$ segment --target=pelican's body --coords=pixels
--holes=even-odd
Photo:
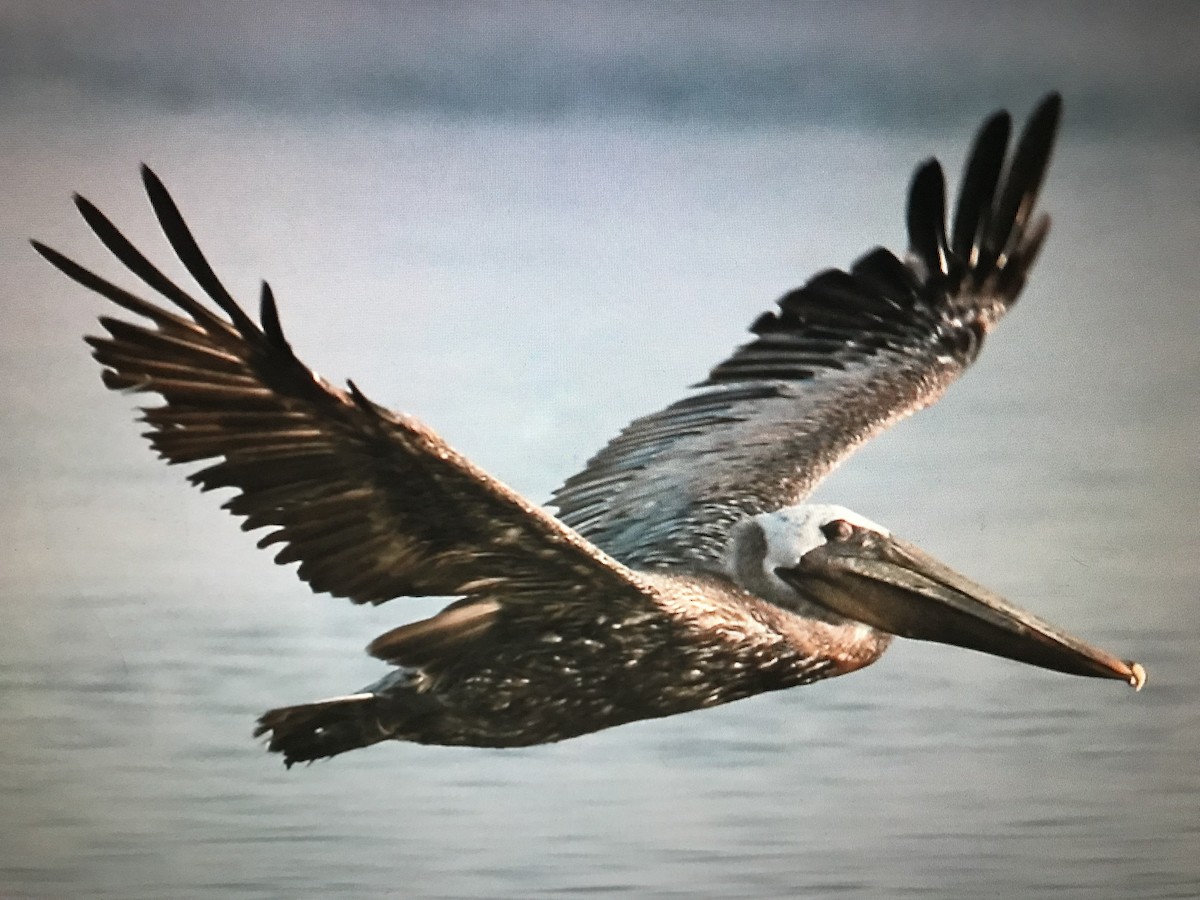
[[[643,573],[638,577],[662,604],[667,615],[648,615],[633,610],[618,616],[599,608],[593,618],[547,616],[506,621],[493,627],[504,636],[488,648],[486,661],[464,647],[439,668],[439,689],[422,690],[420,669],[400,669],[364,690],[343,712],[357,704],[386,711],[386,716],[352,716],[365,742],[394,737],[432,744],[487,746],[521,746],[556,741],[641,719],[671,715],[742,699],[759,693],[793,687],[856,669],[877,659],[891,638],[860,624],[805,621],[717,577]],[[267,714],[263,724],[268,728],[288,725],[293,709]]]
[[[1060,632],[957,574],[848,508],[803,502],[818,481],[870,436],[935,400],[978,354],[982,339],[1017,298],[1049,225],[1033,212],[1059,119],[1059,99],[1051,94],[1035,111],[1013,156],[1007,154],[1010,119],[1001,112],[984,123],[968,164],[948,237],[942,169],[932,160],[917,170],[908,202],[910,250],[905,262],[878,248],[846,271],[826,271],[784,297],[752,326],[757,338],[720,363],[689,397],[631,424],[555,494],[556,518],[467,461],[419,421],[378,407],[352,384],[344,392],[300,364],[283,335],[271,290],[264,284],[259,325],[222,287],[157,176],[144,172],[151,203],[175,251],[224,316],[191,297],[160,272],[87,200],[76,201],[89,225],[120,260],[175,308],[148,303],[35,241],[37,250],[68,275],[155,327],[102,318],[110,336],[90,339],[109,388],[158,392],[166,404],[145,411],[151,443],[168,462],[211,461],[190,479],[204,489],[235,488],[226,508],[245,518],[243,529],[272,528],[259,546],[280,542],[279,563],[300,562],[298,574],[315,589],[374,604],[410,594],[460,597],[431,619],[398,627],[374,640],[368,650],[395,668],[358,693],[267,712],[258,726],[289,765],[392,739],[441,744],[516,746],[559,740],[631,721],[689,711],[853,671],[878,659],[895,635],[952,643],[1062,671],[1143,683],[1143,670]]]
[[[400,627],[378,638],[369,648],[375,655],[411,665],[361,692],[359,702],[370,706],[399,688],[413,694],[416,704],[402,707],[415,718],[408,726],[389,717],[386,728],[419,743],[516,746],[555,741],[640,719],[670,715],[708,707],[853,671],[878,659],[892,637],[864,624],[811,609],[804,616],[739,587],[734,579],[717,574],[629,571],[626,577],[659,607],[650,614],[639,604],[627,606],[596,601],[595,595],[580,598],[595,610],[590,616],[552,602],[530,615],[505,615],[501,609],[482,608],[483,616],[495,616],[484,656],[469,638],[451,651],[438,642],[440,687],[437,691],[421,690],[422,647],[438,629],[454,635],[465,632],[462,607],[453,607],[432,619]],[[263,721],[269,727],[284,720],[269,714]]]

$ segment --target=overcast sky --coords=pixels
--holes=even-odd
[[[1189,3],[894,3],[890,4],[694,3],[527,3],[515,4],[293,3],[31,2],[0,2],[0,105],[50,109],[66,98],[187,110],[232,104],[285,113],[355,110],[381,115],[425,111],[454,116],[535,117],[627,115],[762,124],[825,120],[879,125],[978,117],[981,101],[999,105],[1055,87],[1070,95],[1074,127],[1136,121],[1140,127],[1167,131],[1200,127],[1200,65],[1192,45],[1200,29],[1200,5]]]

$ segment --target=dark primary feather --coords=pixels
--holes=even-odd
[[[1011,130],[1011,118],[1006,114],[996,114],[989,118],[981,128],[965,169],[954,217],[952,250],[956,258],[969,268],[976,264],[980,239],[987,229],[991,214],[991,207],[1002,168]]]
[[[554,494],[562,520],[627,565],[719,569],[730,527],[743,517],[798,502],[855,447],[897,420],[935,401],[976,357],[985,335],[1016,299],[1048,229],[1048,217],[1031,218],[1057,130],[1061,100],[1051,93],[1035,109],[1006,167],[1011,120],[1006,112],[995,113],[981,128],[968,159],[949,237],[946,233],[946,192],[941,166],[933,159],[916,169],[908,203],[909,252],[904,262],[883,248],[873,249],[847,271],[827,270],[786,295],[751,327],[756,338],[714,368],[692,396],[630,424]]]
[[[237,492],[223,506],[244,519],[243,530],[270,529],[258,545],[278,545],[277,562],[300,562],[299,575],[315,589],[361,602],[380,603],[403,595],[464,595],[476,608],[436,617],[421,630],[398,631],[376,642],[375,652],[396,661],[450,642],[477,638],[502,607],[519,615],[550,615],[574,604],[589,617],[606,605],[655,612],[655,592],[550,516],[471,464],[415,419],[389,412],[366,398],[352,383],[346,392],[323,381],[298,360],[284,336],[270,287],[262,285],[260,327],[234,300],[208,264],[161,181],[147,168],[142,171],[152,205],[170,245],[224,316],[188,294],[161,272],[89,201],[77,197],[77,206],[104,246],[167,302],[163,307],[142,299],[35,241],[35,249],[65,274],[150,324],[101,317],[107,336],[88,338],[109,388],[158,393],[166,403],[143,411],[151,444],[168,463],[209,463],[189,478],[203,489],[232,488]]]

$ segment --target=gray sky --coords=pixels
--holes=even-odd
[[[1200,123],[1200,66],[1191,44],[1200,30],[1200,6],[1187,3],[1039,3],[741,4],[528,3],[518,4],[295,3],[193,4],[166,2],[38,2],[0,3],[0,103],[43,108],[64,97],[183,110],[233,104],[283,112],[319,112],[339,108],[383,115],[426,110],[453,116],[553,118],[572,115],[680,118],[761,124],[796,121],[856,121],[873,125],[977,117],[982,103],[1000,104],[1054,87],[1071,96],[1074,127],[1134,121],[1146,129],[1193,129]]]

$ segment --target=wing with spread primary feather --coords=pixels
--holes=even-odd
[[[227,292],[200,251],[171,197],[154,173],[144,167],[144,181],[156,215],[175,252],[218,309],[193,298],[163,274],[89,201],[77,196],[77,207],[106,248],[168,303],[150,303],[87,270],[55,250],[34,241],[37,251],[71,278],[150,324],[103,316],[107,336],[88,338],[108,388],[161,394],[165,404],[144,410],[150,443],[168,463],[209,463],[189,478],[202,489],[231,488],[238,492],[223,506],[243,518],[243,530],[271,529],[258,545],[281,545],[276,562],[299,562],[298,574],[314,589],[364,603],[380,603],[404,595],[462,595],[467,599],[425,634],[426,643],[476,633],[489,616],[504,605],[547,614],[573,605],[582,610],[606,605],[654,611],[654,591],[548,514],[470,463],[420,422],[371,403],[351,382],[347,391],[326,383],[299,361],[282,333],[271,289],[263,283],[260,324],[254,322]],[[421,645],[415,632],[408,635],[408,645]]]
[[[946,230],[945,183],[939,162],[931,159],[918,168],[910,189],[907,219],[910,247],[904,262],[882,247],[867,253],[847,271],[827,270],[785,296],[751,326],[755,338],[717,366],[690,396],[630,424],[554,494],[561,519],[626,565],[719,569],[730,529],[739,519],[798,502],[859,445],[900,419],[932,403],[975,359],[985,336],[1016,299],[1049,228],[1049,217],[1032,215],[1057,132],[1062,100],[1051,93],[1036,107],[1011,157],[1006,160],[1011,124],[1008,113],[998,111],[983,124],[968,159],[949,237]]]

